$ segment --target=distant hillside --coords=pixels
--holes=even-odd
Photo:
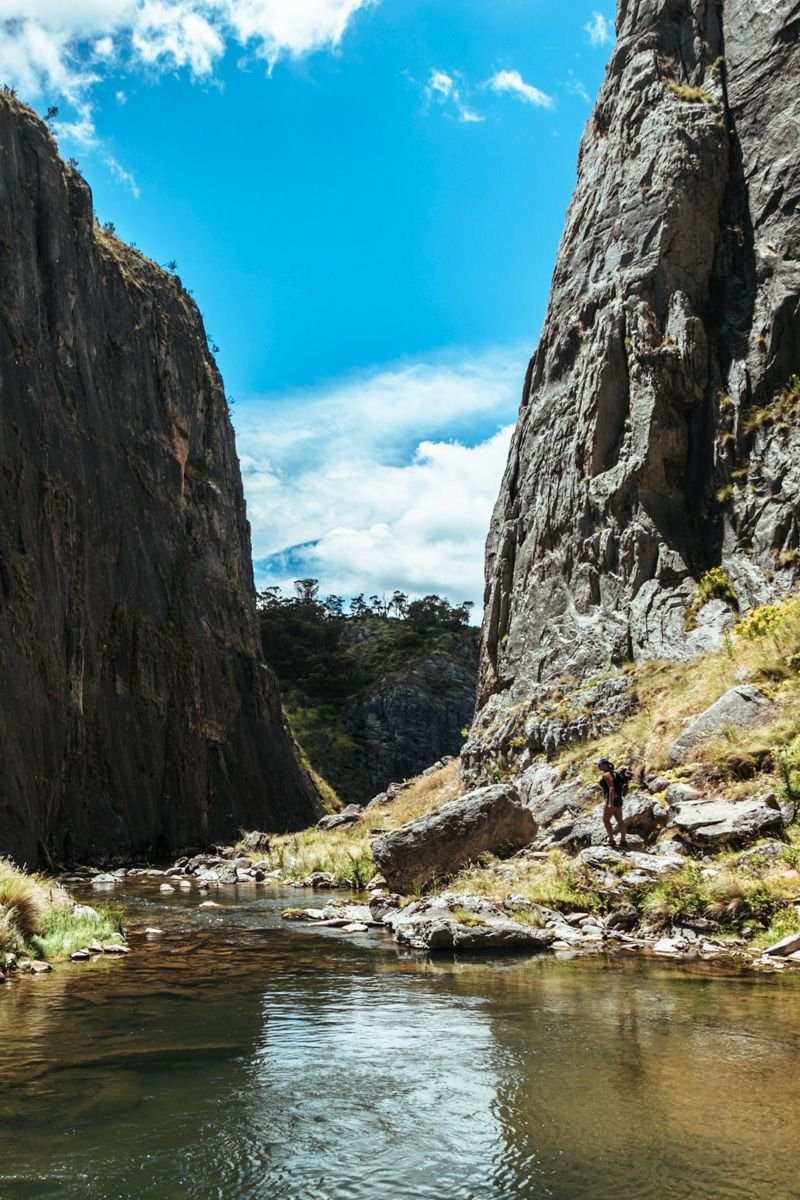
[[[463,741],[461,730],[470,723],[473,714],[477,663],[478,630],[469,626],[470,605],[453,606],[436,595],[410,602],[399,592],[388,602],[356,596],[346,614],[340,597],[319,600],[317,580],[298,581],[296,597],[284,599],[275,588],[259,596],[262,644],[266,659],[278,675],[288,718],[314,769],[328,781],[344,802],[365,802],[391,782],[414,775],[443,756],[457,754]]]

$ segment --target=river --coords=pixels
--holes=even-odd
[[[127,958],[61,966],[44,978],[21,978],[0,993],[0,1198],[56,1197],[67,1200],[530,1200],[666,1200],[785,1200],[800,1196],[800,978],[751,975],[628,957],[564,960],[552,956],[476,959],[429,958],[398,950],[382,931],[350,935],[280,921],[281,908],[298,902],[297,890],[249,886],[218,891],[219,909],[199,909],[202,893],[160,894],[157,880],[116,890],[129,915],[132,952]],[[149,940],[142,931],[152,924],[164,934]]]

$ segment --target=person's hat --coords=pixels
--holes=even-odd
[[[610,759],[606,758],[602,758],[596,761],[597,766],[611,765]]]

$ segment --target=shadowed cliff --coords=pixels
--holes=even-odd
[[[208,348],[199,312],[178,281],[95,223],[90,190],[78,174],[62,163],[46,126],[6,92],[0,95],[0,739],[4,760],[0,791],[0,850],[30,864],[233,837],[241,826],[285,829],[305,826],[321,812],[316,792],[298,766],[294,746],[285,731],[276,682],[263,663],[254,607],[249,540],[239,469],[222,383]]]

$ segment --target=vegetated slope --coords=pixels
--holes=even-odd
[[[456,755],[463,741],[462,729],[473,717],[477,662],[477,630],[466,625],[469,610],[452,607],[441,601],[420,612],[412,601],[410,617],[388,616],[364,605],[356,615],[344,616],[340,602],[326,608],[314,595],[284,601],[273,596],[262,596],[261,623],[264,654],[278,675],[291,726],[314,768],[346,802],[364,802],[395,780],[411,777],[445,755]]]
[[[208,348],[199,312],[177,280],[95,223],[90,190],[77,172],[61,162],[47,127],[6,91],[0,95],[0,720],[4,765],[0,787],[0,850],[28,864],[231,837],[242,825],[288,829],[302,826],[319,815],[319,802],[285,730],[276,686],[261,657],[252,586],[249,536],[239,470],[222,383]]]
[[[619,0],[617,45],[580,148],[578,181],[558,256],[544,332],[526,375],[518,423],[488,540],[479,704],[498,691],[522,700],[541,682],[569,675],[580,677],[631,658],[684,657],[717,644],[736,607],[742,612],[791,591],[800,570],[800,162],[796,147],[800,111],[800,20],[796,0],[769,3]]]

